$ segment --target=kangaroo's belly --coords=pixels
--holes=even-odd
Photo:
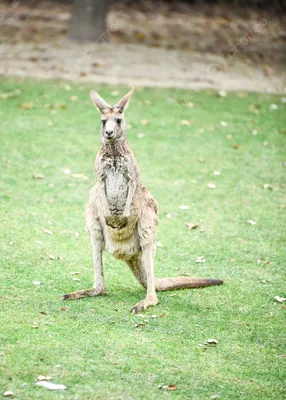
[[[109,172],[106,178],[105,183],[106,196],[109,208],[110,213],[113,215],[122,215],[124,210],[127,199],[128,191],[128,184],[127,180],[123,174],[115,171],[113,172]]]
[[[140,253],[141,249],[138,235],[135,223],[131,222],[131,223],[121,230],[113,229],[107,226],[104,227],[104,249],[115,257],[115,258],[127,261]]]

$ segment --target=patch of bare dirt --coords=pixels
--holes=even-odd
[[[0,15],[0,48],[2,63],[0,73],[10,75],[73,78],[101,81],[117,82],[133,82],[166,86],[190,87],[194,86],[234,89],[264,90],[284,92],[285,88],[286,40],[285,25],[286,21],[284,15],[276,15],[267,11],[247,9],[242,13],[225,6],[196,6],[178,2],[176,5],[163,2],[144,2],[132,4],[121,1],[112,3],[108,17],[108,31],[106,37],[110,43],[95,44],[77,44],[67,40],[69,26],[71,18],[71,8],[69,4],[46,1],[34,2],[26,0],[9,3],[0,1],[1,10]]]

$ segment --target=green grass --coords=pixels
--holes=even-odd
[[[1,177],[0,198],[1,202],[0,327],[0,391],[12,390],[18,399],[156,399],[161,398],[208,399],[217,394],[222,399],[282,399],[285,374],[285,307],[274,300],[275,295],[286,297],[285,282],[285,105],[278,96],[247,94],[243,98],[238,93],[219,98],[212,92],[189,93],[181,90],[137,89],[126,116],[130,124],[129,142],[139,162],[143,181],[158,201],[160,218],[158,239],[164,247],[158,247],[155,264],[157,276],[174,276],[181,273],[225,279],[225,285],[206,289],[159,293],[159,306],[146,312],[147,323],[142,326],[143,318],[129,314],[130,307],[144,297],[144,292],[125,265],[105,254],[104,259],[108,296],[65,303],[60,301],[62,294],[92,286],[93,276],[91,247],[85,230],[84,211],[90,187],[94,184],[93,161],[99,145],[99,115],[89,99],[89,86],[71,84],[71,90],[66,90],[66,82],[43,82],[3,80],[0,91],[11,95],[1,100]],[[35,381],[39,374],[50,375],[55,383],[64,383],[68,389],[64,392],[51,392],[36,386]],[[96,87],[108,102],[114,101],[125,92],[126,88]],[[157,386],[175,384],[176,391],[164,391]],[[184,225],[189,222],[198,223],[200,227],[191,231]],[[217,345],[198,346],[211,338],[216,339]],[[193,124],[184,127],[179,121],[191,119]],[[206,263],[195,263],[197,256],[204,256]],[[74,178],[71,174],[84,174],[88,179]],[[279,105],[279,110],[268,110],[271,103]],[[109,94],[116,89],[121,93],[114,98]],[[64,167],[72,170],[70,176],[63,173]],[[208,183],[216,183],[216,189],[208,189]],[[41,174],[45,179],[34,179],[33,174]],[[271,185],[272,190],[262,188],[265,183]],[[229,122],[227,127],[220,126],[221,121]],[[179,205],[188,205],[189,209],[181,210]],[[192,109],[184,101],[195,103]],[[144,126],[141,122],[144,118],[150,122]],[[222,172],[218,177],[213,174],[215,170]],[[166,218],[166,213],[173,214],[171,219]],[[249,224],[247,220],[254,220],[256,225]],[[35,321],[39,329],[31,328]],[[40,287],[32,281],[41,281]],[[71,275],[76,270],[80,275]]]

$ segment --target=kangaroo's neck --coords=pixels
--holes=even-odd
[[[126,154],[131,153],[131,150],[128,145],[126,139],[122,140],[115,140],[108,143],[102,143],[100,150],[100,153],[111,158],[115,158],[119,156],[128,155]]]

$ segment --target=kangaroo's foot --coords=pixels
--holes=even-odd
[[[80,290],[67,294],[63,295],[61,299],[64,300],[73,300],[86,297],[92,297],[106,294],[107,293],[103,290],[99,290],[95,288],[90,288],[92,289]]]
[[[132,313],[136,313],[143,310],[146,310],[148,307],[157,305],[158,303],[158,299],[156,295],[155,296],[151,296],[145,297],[147,298],[143,300],[138,302],[137,304],[132,307],[131,311]]]

